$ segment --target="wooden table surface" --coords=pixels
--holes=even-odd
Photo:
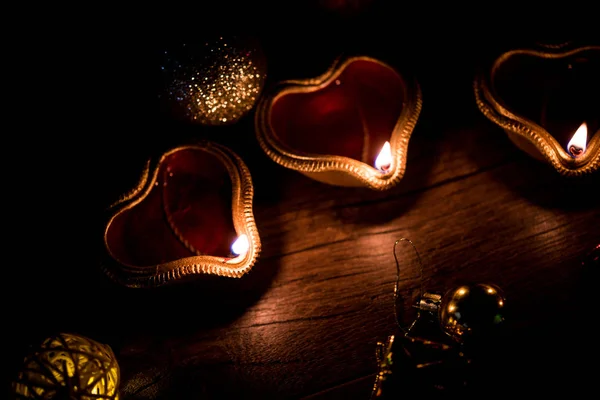
[[[397,66],[411,65],[423,89],[423,110],[410,141],[406,174],[395,188],[382,192],[325,185],[273,163],[262,151],[254,138],[253,112],[233,126],[213,129],[172,124],[163,119],[153,131],[146,112],[137,130],[138,117],[130,115],[98,143],[104,163],[81,167],[100,171],[92,185],[76,175],[65,178],[70,183],[93,187],[94,193],[54,220],[82,228],[65,241],[56,240],[46,269],[37,263],[38,273],[27,273],[12,285],[29,300],[12,305],[14,356],[8,357],[13,369],[28,345],[54,331],[77,332],[112,346],[120,366],[122,399],[279,398],[333,398],[368,399],[376,371],[375,345],[396,331],[393,309],[393,293],[396,271],[392,249],[397,238],[411,238],[422,256],[425,289],[439,292],[461,283],[481,281],[495,283],[505,290],[508,306],[507,333],[490,390],[502,394],[520,393],[545,394],[563,390],[581,394],[595,387],[597,336],[592,328],[598,317],[595,277],[581,265],[585,255],[600,243],[600,204],[597,196],[598,176],[570,180],[518,150],[501,130],[476,110],[471,82],[481,57],[497,51],[497,47],[439,37],[422,43],[395,46],[393,37],[376,48]],[[149,291],[121,288],[103,278],[87,245],[98,239],[101,229],[91,217],[132,184],[149,152],[165,144],[197,137],[218,141],[238,152],[250,169],[255,187],[254,212],[263,247],[259,259],[250,273],[240,279],[209,279]],[[315,76],[342,48],[368,53],[368,40],[359,41],[319,38],[317,34],[299,39],[288,38],[264,43],[269,63],[268,83],[284,78]],[[417,263],[410,247],[406,244],[397,251],[402,261],[401,294],[414,299],[419,284]]]

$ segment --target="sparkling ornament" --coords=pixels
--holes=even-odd
[[[469,389],[469,379],[473,372],[473,360],[477,358],[473,351],[477,348],[472,343],[480,344],[487,339],[491,339],[505,320],[503,312],[505,305],[505,298],[500,288],[492,284],[479,283],[471,285],[464,285],[451,289],[443,295],[421,291],[421,295],[415,307],[418,311],[417,316],[407,329],[399,323],[398,310],[394,309],[400,333],[388,337],[386,343],[378,343],[377,352],[378,372],[371,394],[371,399],[395,398],[411,394],[422,396],[441,394],[465,394]],[[421,281],[422,277],[421,259],[413,244],[407,239],[397,240],[394,246],[394,255],[397,267],[397,279],[395,289],[396,306],[397,305],[400,270],[395,248],[400,241],[407,241],[413,246],[421,266]]]
[[[79,335],[62,333],[55,336],[47,338],[38,349],[27,356],[21,369],[13,385],[13,394],[15,399],[53,399],[86,400],[96,399],[105,400],[117,400],[120,375],[119,367],[110,347]]]
[[[168,112],[185,121],[207,125],[223,125],[235,123],[253,108],[263,88],[266,76],[266,60],[258,42],[234,37],[220,37],[200,44],[186,44],[162,50],[160,67],[163,85],[160,96],[168,108]]]

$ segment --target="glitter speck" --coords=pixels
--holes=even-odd
[[[173,94],[170,98],[178,101],[178,107],[187,119],[204,124],[215,125],[235,122],[250,110],[256,102],[263,86],[266,75],[264,69],[265,62],[258,46],[237,40],[220,38],[213,43],[209,43],[198,48],[187,46],[183,56],[176,60],[181,69],[172,71],[172,78],[168,91]],[[196,53],[192,57],[193,49]],[[201,56],[197,55],[199,49]]]

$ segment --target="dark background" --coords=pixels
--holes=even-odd
[[[222,128],[191,128],[157,112],[156,51],[174,42],[199,40],[217,33],[252,35],[260,40],[268,60],[268,85],[281,79],[311,77],[323,71],[338,55],[355,53],[379,57],[414,73],[421,85],[425,101],[421,129],[435,131],[455,129],[480,116],[473,101],[472,78],[481,66],[504,49],[540,42],[562,42],[566,40],[596,41],[584,9],[576,12],[582,18],[575,23],[569,12],[543,9],[524,10],[493,3],[442,8],[431,3],[419,7],[374,0],[354,7],[348,2],[280,2],[276,4],[226,2],[203,9],[202,13],[179,9],[179,17],[153,24],[156,29],[135,31],[131,25],[119,23],[98,30],[91,41],[76,39],[78,30],[49,42],[34,53],[26,50],[23,58],[15,57],[23,77],[11,80],[19,88],[21,80],[29,84],[14,96],[17,124],[13,125],[10,146],[6,146],[7,227],[5,301],[7,327],[5,343],[9,353],[3,358],[12,375],[30,346],[57,330],[90,332],[119,348],[119,327],[131,316],[116,311],[120,319],[88,318],[89,304],[102,305],[101,295],[136,299],[105,282],[95,267],[101,211],[136,179],[141,162],[169,144],[199,135],[229,144],[247,160],[257,181],[262,183],[273,166],[262,154],[253,136],[239,133],[252,128],[252,113],[234,126]],[[522,342],[541,340],[548,353],[539,354],[563,371],[565,363],[576,363],[580,374],[588,357],[569,357],[573,345],[581,352],[581,341],[589,342],[590,349],[597,348],[587,322],[573,331],[571,322],[580,316],[592,322],[595,317],[587,295],[594,287],[581,290],[582,300],[570,300],[572,308],[553,315],[553,320],[515,341],[518,348],[528,348]],[[185,13],[197,16],[196,22],[182,20]],[[542,380],[550,393],[553,381]],[[222,317],[217,313],[203,318],[218,320]],[[586,206],[595,200],[588,193]],[[561,388],[570,384],[560,381]]]

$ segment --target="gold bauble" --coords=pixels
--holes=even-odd
[[[469,340],[490,337],[502,326],[505,320],[505,310],[506,302],[504,292],[496,285],[484,283],[476,283],[478,284],[462,285],[448,291],[442,298],[439,310],[439,319],[442,330],[452,338],[461,343]]]
[[[13,391],[14,399],[52,399],[89,400],[93,399],[108,400],[117,400],[120,375],[119,367],[110,347],[79,335],[62,333],[48,338],[33,352],[26,357],[23,366],[13,384]]]
[[[163,75],[164,93],[160,95],[166,102],[169,110],[176,118],[205,125],[223,125],[235,123],[253,108],[263,88],[266,76],[266,59],[257,41],[235,37],[219,37],[201,44],[183,44],[165,49],[161,55],[161,71]]]

